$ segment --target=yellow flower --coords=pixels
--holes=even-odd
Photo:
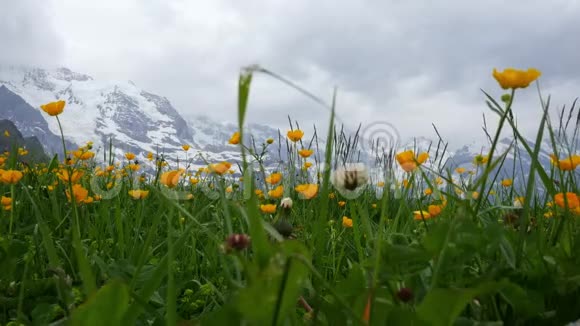
[[[138,164],[131,164],[127,165],[127,168],[132,171],[138,171],[140,169],[140,165]]]
[[[353,226],[353,220],[347,217],[348,216],[343,216],[342,221],[342,223],[343,227],[348,228],[352,228]]]
[[[378,208],[377,207],[377,204],[375,203],[374,203],[370,206],[374,209]]]
[[[428,210],[430,217],[434,217],[440,214],[442,210],[442,206],[438,205],[429,205],[428,208]]]
[[[269,144],[271,144],[275,141],[274,140],[273,138],[269,138],[265,141]]]
[[[10,137],[10,134],[8,130],[5,130],[4,133],[5,138],[6,137]]]
[[[148,152],[147,157],[148,160],[151,161],[153,160],[154,156],[155,155],[151,152]]]
[[[437,177],[435,180],[435,184],[438,185],[442,185],[443,183],[443,179],[441,177]]]
[[[405,179],[402,181],[404,188],[409,188],[411,185],[407,179]]]
[[[292,142],[296,142],[301,140],[304,134],[304,133],[302,130],[298,129],[294,130],[290,130],[287,132],[287,136]]]
[[[431,215],[426,211],[415,211],[413,212],[414,218],[414,220],[418,220],[427,219],[431,218]]]
[[[314,164],[310,162],[305,162],[303,166],[303,170],[307,170],[309,168]]]
[[[282,197],[284,193],[284,189],[282,185],[280,185],[273,189],[268,192],[268,195],[273,198],[275,198],[277,199]]]
[[[282,174],[277,172],[271,174],[264,180],[269,184],[274,185],[278,183],[282,180]]]
[[[236,145],[240,143],[240,134],[239,132],[235,132],[231,137],[228,142],[230,143],[228,144]]]
[[[570,210],[574,210],[580,207],[580,200],[578,196],[575,193],[571,192],[566,192],[565,194],[563,193],[559,193],[554,196],[554,202],[559,206],[562,208],[566,208],[565,203],[564,196],[566,197],[567,203]]]
[[[210,171],[219,175],[222,175],[228,171],[231,167],[231,163],[227,162],[219,162],[221,163],[211,164],[209,165],[209,169]]]
[[[128,194],[134,199],[136,200],[141,199],[143,199],[147,197],[149,193],[149,191],[145,190],[129,190]]]
[[[329,198],[330,199],[334,199],[335,198],[335,194],[331,192],[331,194],[330,192],[328,196]]]
[[[274,204],[265,204],[261,205],[260,206],[260,210],[263,212],[261,213],[272,214],[276,212],[276,207],[278,207]]]
[[[135,154],[131,153],[132,152],[128,152],[124,154],[126,155],[125,156],[127,160],[133,160],[135,158]]]
[[[1,205],[4,206],[10,206],[12,203],[12,199],[9,197],[2,196],[1,199]]]
[[[511,179],[503,179],[501,182],[502,186],[507,187],[508,187],[512,186],[513,182],[513,180]]]
[[[575,169],[579,164],[580,166],[580,155],[573,155],[565,159],[561,160],[558,158],[553,154],[551,154],[550,157],[551,164],[555,166],[559,169],[563,171],[571,171]]]
[[[489,158],[480,154],[479,154],[475,156],[473,163],[476,165],[480,165],[485,164],[487,163]]]
[[[298,151],[299,155],[304,158],[307,158],[312,155],[314,151],[309,149],[302,149]]]
[[[72,188],[73,195],[74,197],[75,203],[81,203],[85,201],[86,198],[87,200],[88,194],[88,190],[79,184],[75,184]],[[69,201],[71,201],[71,196],[69,190],[66,190],[66,195]]]
[[[497,81],[503,89],[511,89],[524,88],[528,87],[530,83],[536,80],[542,73],[536,69],[531,68],[526,71],[512,68],[506,68],[503,72],[499,72],[494,68],[493,72],[493,76]]]
[[[12,184],[16,184],[22,179],[23,175],[24,174],[20,171],[14,170],[6,170],[4,171],[0,170],[0,179],[3,183]]]
[[[190,145],[184,144],[183,146],[182,144],[182,148],[184,151],[188,151],[190,149]]]
[[[377,186],[381,188],[383,188],[385,184],[385,182],[381,181],[377,183]]]
[[[344,201],[339,201],[338,204],[339,207],[344,207],[346,204],[346,202]]]
[[[61,101],[51,102],[40,106],[42,110],[49,114],[51,116],[56,116],[62,113],[65,106],[65,101],[59,100]]]
[[[197,185],[195,184],[199,183],[199,179],[195,178],[190,178],[189,180],[191,185]]]
[[[479,195],[480,194],[476,191],[473,191],[471,195],[473,199],[478,199]]]
[[[459,174],[461,174],[465,173],[466,169],[462,167],[459,167],[455,169],[455,172]]]
[[[62,169],[57,175],[59,179],[63,181],[63,182],[67,182],[78,183],[82,176],[83,176],[84,172],[80,171],[73,171],[72,175],[70,175],[68,170],[66,169]]]
[[[94,157],[96,153],[89,151],[82,150],[78,150],[73,152],[74,157],[80,160],[88,160]]]
[[[424,194],[426,195],[430,195],[432,194],[432,190],[431,188],[427,188],[426,190],[425,188]]]
[[[301,184],[297,186],[296,185],[295,190],[305,199],[311,199],[315,197],[317,195],[318,191],[318,184]]]
[[[176,187],[178,183],[182,173],[185,172],[182,170],[172,170],[163,173],[160,178],[160,182],[164,185],[170,188]]]
[[[396,154],[396,158],[399,164],[404,171],[409,172],[413,171],[417,166],[423,164],[428,159],[429,155],[427,152],[420,153],[416,158],[414,151],[409,150]]]

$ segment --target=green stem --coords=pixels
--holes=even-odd
[[[13,183],[10,188],[11,194],[11,201],[10,218],[9,231],[9,235],[13,234],[12,233],[13,224],[14,218],[15,213],[14,213],[16,201],[15,196],[15,186]]]

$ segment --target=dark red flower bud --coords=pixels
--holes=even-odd
[[[413,298],[413,293],[411,289],[407,288],[401,288],[397,293],[397,298],[403,302],[406,302],[404,303],[411,301]]]
[[[250,246],[250,237],[244,234],[233,234],[229,236],[228,236],[226,240],[226,249],[231,250],[233,249],[238,250],[243,250]]]

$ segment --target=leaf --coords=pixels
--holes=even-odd
[[[258,278],[239,293],[237,303],[238,312],[244,315],[251,323],[260,324],[270,324],[277,325],[284,324],[286,318],[295,308],[303,285],[308,275],[308,270],[306,266],[291,258],[292,255],[299,255],[307,257],[308,253],[305,247],[297,241],[286,241],[280,244],[280,249],[277,259],[270,260],[270,264],[263,270],[259,272],[261,277]]]
[[[129,302],[129,293],[128,286],[121,281],[115,280],[104,286],[95,293],[89,300],[74,311],[71,317],[71,324],[76,325],[93,326],[106,325],[110,326],[123,325],[122,320],[124,314],[128,308]]]
[[[495,281],[483,284],[476,288],[460,289],[453,289],[437,288],[429,291],[417,309],[417,314],[422,320],[428,322],[432,325],[437,326],[441,326],[452,325],[468,303],[475,297],[483,294],[499,290],[504,285]]]

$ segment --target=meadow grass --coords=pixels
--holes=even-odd
[[[535,79],[520,72],[524,85],[506,85],[515,80],[495,77],[508,92],[500,101],[483,92],[489,110],[500,118],[496,129],[483,128],[491,144],[490,151],[475,157],[472,169],[456,169],[445,160],[446,143],[441,139],[423,154],[420,147],[399,151],[372,141],[364,154],[360,130],[351,136],[335,124],[336,91],[330,105],[273,72],[253,66],[240,74],[238,89],[238,133],[229,142],[239,146],[242,158],[235,174],[231,162],[209,162],[206,168],[193,169],[189,161],[173,163],[160,152],[147,155],[156,170],[146,175],[132,153],[116,163],[111,142],[103,154],[105,164],[95,159],[92,143],[68,152],[63,141],[64,159],[57,155],[49,164],[22,164],[17,147],[1,156],[2,204],[0,251],[0,324],[23,325],[293,325],[312,324],[335,325],[516,325],[531,324],[560,325],[580,318],[579,200],[575,169],[580,159],[575,153],[579,126],[573,115],[576,106],[561,109],[559,122],[554,128],[550,119],[550,100],[538,95],[542,115],[534,143],[525,139],[518,129],[512,106],[521,89]],[[256,73],[268,74],[330,109],[325,148],[319,148],[319,134],[303,135],[291,120],[289,134],[280,133],[278,139],[248,141],[244,129],[252,79]],[[288,159],[273,171],[262,162],[275,145]],[[549,142],[554,152],[550,168],[542,165],[539,158],[542,143]],[[495,151],[503,131],[513,134],[515,144],[502,152]],[[531,158],[530,172],[524,175],[518,161],[523,155]],[[58,119],[55,104],[42,109]],[[515,158],[512,168],[503,167],[510,152]],[[353,165],[370,154],[366,165]],[[511,169],[511,179],[499,174]],[[313,153],[298,151],[313,148]]]

